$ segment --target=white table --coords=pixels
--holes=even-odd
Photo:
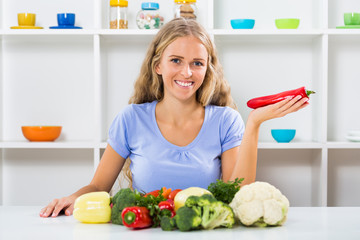
[[[187,239],[206,240],[219,239],[223,240],[236,239],[242,240],[263,239],[267,240],[290,239],[299,239],[303,240],[310,239],[339,239],[343,240],[360,239],[360,207],[336,207],[332,208],[308,207],[301,208],[297,207],[291,207],[288,214],[288,220],[282,227],[254,228],[236,226],[231,229],[222,229],[195,231],[187,232],[173,231],[169,232],[163,231],[159,228],[154,228],[138,230],[132,230],[120,225],[106,224],[84,224],[80,223],[71,216],[62,216],[55,218],[41,218],[38,214],[42,207],[0,206],[0,240],[15,239],[99,239],[105,240],[109,239],[126,240],[166,240]]]

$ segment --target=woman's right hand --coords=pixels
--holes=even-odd
[[[69,216],[72,215],[74,207],[74,203],[76,199],[76,197],[74,196],[70,196],[68,197],[64,197],[59,199],[55,199],[49,204],[40,211],[40,214],[39,212],[40,217],[50,217],[48,216],[54,217],[58,216],[61,211],[63,210],[65,214],[65,215]]]

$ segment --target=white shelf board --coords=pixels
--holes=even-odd
[[[291,29],[222,29],[207,29],[209,33],[218,36],[257,36],[261,35],[272,36],[303,36],[314,37],[325,34],[334,35],[360,35],[360,29],[311,29],[307,30]],[[3,35],[95,35],[95,34],[111,36],[111,35],[130,36],[155,36],[159,30],[155,29],[84,29],[51,29],[46,28],[42,29],[0,29],[0,36]]]
[[[105,149],[108,143],[106,142],[101,142],[99,146],[99,148],[104,149]]]
[[[235,41],[244,40],[254,42],[260,42],[272,40],[279,41],[312,41],[313,39],[321,37],[324,33],[320,30],[304,30],[288,29],[274,30],[268,29],[270,30],[242,29],[216,29],[208,31],[214,35],[215,39],[230,41],[232,40]]]
[[[4,35],[11,35],[9,36],[16,35],[92,35],[97,34],[98,30],[86,29],[6,29],[2,31],[3,36]]]
[[[324,146],[324,144],[316,142],[293,142],[287,143],[267,142],[259,142],[258,147],[258,149],[322,149]]]
[[[329,29],[325,32],[329,35],[338,35],[342,36],[347,35],[360,35],[360,29]]]
[[[287,143],[267,142],[259,142],[258,147],[258,149],[322,149],[324,146],[324,144],[316,142],[293,142]],[[102,142],[101,144],[100,142],[99,148],[104,149],[106,148],[107,144],[107,142]]]
[[[92,149],[99,146],[99,144],[95,142],[42,142],[35,142],[19,141],[9,142],[3,141],[5,142],[0,142],[0,149],[3,148],[22,149],[26,148],[27,149]]]
[[[16,141],[8,142],[0,142],[0,148],[36,148],[48,148],[65,149],[69,148],[90,149],[96,148],[105,149],[107,145],[107,142],[55,142],[38,142]],[[360,149],[360,142],[327,142],[326,144],[317,142],[292,142],[288,143],[266,142],[259,142],[258,147],[260,149],[321,149],[325,147],[329,149]]]
[[[212,29],[214,30],[209,30],[209,32],[215,35],[272,35],[276,36],[289,35],[306,35],[315,36],[320,35],[324,33],[324,31],[315,29],[308,30],[288,29],[274,29],[276,30],[270,29],[266,30],[260,29]]]
[[[101,29],[97,30],[97,33],[101,35],[140,35],[140,36],[144,35],[151,36],[155,36],[156,34],[159,30],[155,29]]]
[[[346,141],[342,142],[329,142],[326,144],[328,149],[359,149],[360,151],[360,142],[349,142]]]

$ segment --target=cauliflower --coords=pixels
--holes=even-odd
[[[286,220],[286,216],[288,211],[289,206],[289,202],[287,198],[276,188],[270,184],[265,182],[254,182],[254,183],[241,187],[239,191],[235,195],[232,201],[229,205],[233,210],[237,219],[239,219],[241,223],[247,226],[253,225],[258,226],[262,226],[264,227],[268,225],[274,226],[278,225],[282,225]]]

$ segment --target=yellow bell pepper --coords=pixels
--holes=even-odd
[[[105,223],[109,222],[111,218],[110,195],[106,192],[93,192],[82,195],[75,200],[74,209],[73,214],[74,218],[84,223]]]

